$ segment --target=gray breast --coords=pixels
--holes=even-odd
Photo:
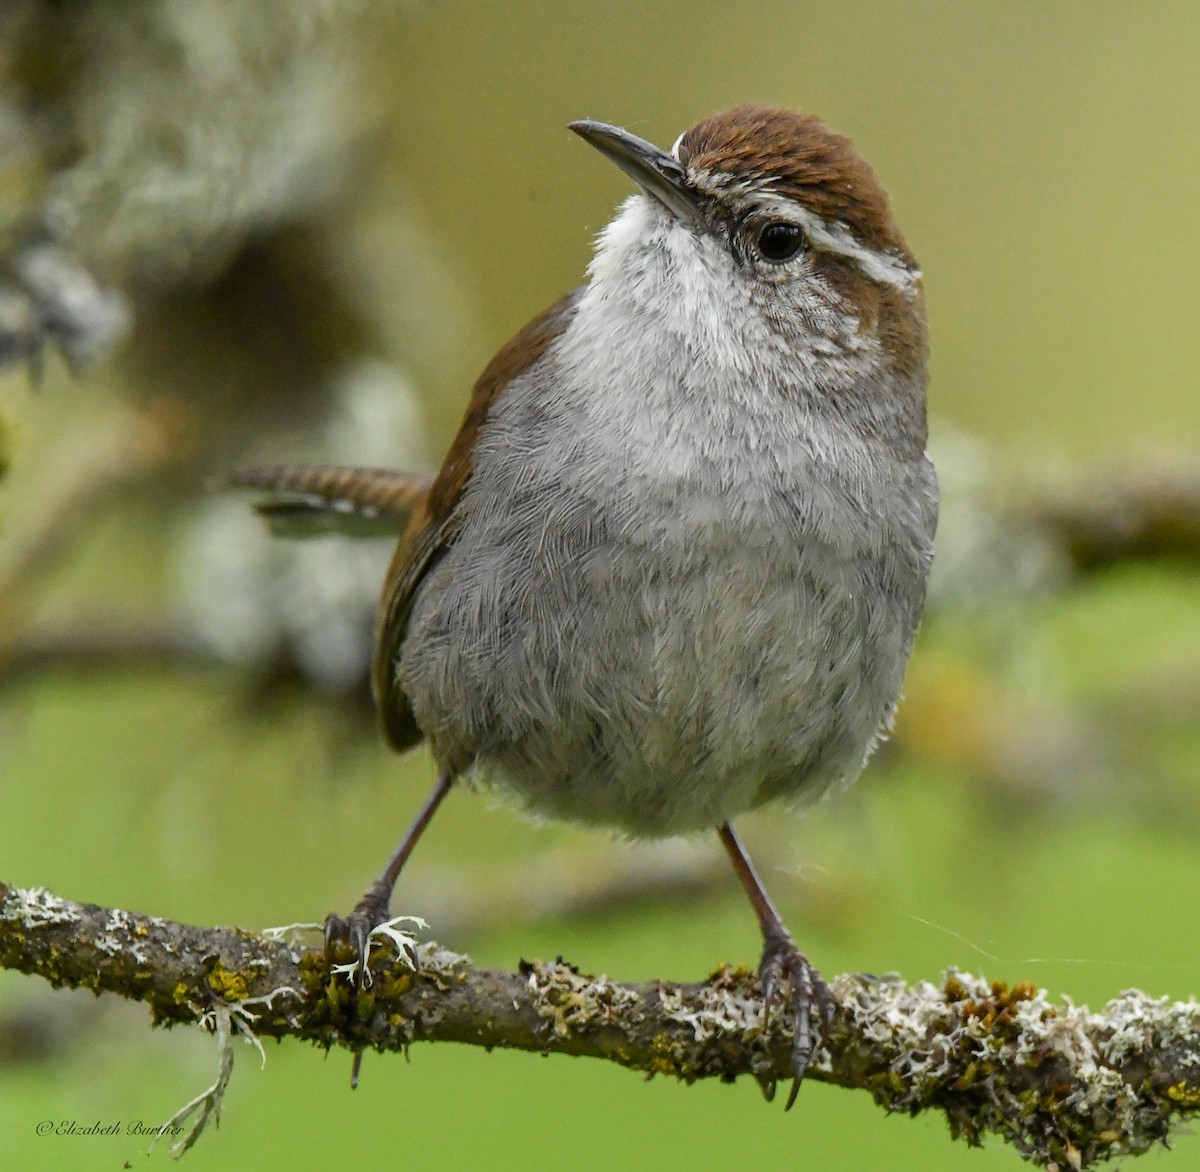
[[[643,385],[627,383],[604,397],[571,397],[552,354],[507,389],[480,437],[471,480],[461,500],[455,543],[421,586],[400,656],[399,679],[440,762],[455,769],[474,764],[535,812],[654,836],[712,827],[771,798],[804,799],[856,774],[895,703],[923,599],[932,530],[932,473],[927,462],[898,462],[877,452],[838,450],[848,439],[785,403],[739,409],[739,388],[689,387],[687,378],[648,366]]]

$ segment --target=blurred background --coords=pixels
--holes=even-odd
[[[0,844],[3,880],[194,923],[264,927],[347,909],[378,870],[434,779],[424,753],[395,759],[377,743],[364,684],[373,602],[389,551],[367,543],[274,543],[245,504],[206,491],[230,466],[280,457],[433,468],[453,433],[475,375],[510,333],[580,280],[591,247],[629,183],[563,128],[581,116],[613,121],[665,146],[702,115],[749,100],[818,112],[852,138],[881,175],[926,277],[932,337],[931,443],[944,483],[937,577],[894,734],[855,788],[800,818],[774,810],[746,820],[744,832],[801,945],[827,975],[851,969],[935,980],[951,964],[1099,1005],[1128,986],[1178,998],[1200,991],[1200,576],[1200,353],[1196,317],[1200,9],[1185,3],[811,3],[648,0],[599,6],[153,0],[130,6],[9,0],[0,11]],[[411,1168],[614,1167],[1016,1168],[1011,1151],[951,1144],[940,1118],[885,1118],[865,1096],[807,1084],[792,1115],[762,1105],[754,1085],[684,1087],[595,1063],[436,1047],[365,1061],[360,1089],[349,1091],[350,1056],[290,1045],[240,1053],[220,1130],[203,1137],[188,1167],[290,1167],[391,1156]],[[555,955],[619,979],[701,979],[720,962],[755,962],[756,924],[710,841],[636,846],[557,826],[533,826],[486,796],[450,798],[400,884],[393,910],[424,915],[438,940],[497,967]],[[118,1167],[146,1146],[128,1138],[35,1136],[40,1120],[160,1121],[212,1081],[216,1050],[199,1033],[152,1034],[143,1011],[0,973],[0,1164],[16,1167]],[[1188,1135],[1156,1167],[1196,1167],[1200,1143]]]

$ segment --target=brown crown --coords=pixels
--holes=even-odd
[[[859,156],[850,140],[829,130],[819,118],[771,108],[747,105],[703,119],[682,136],[678,149],[679,161],[690,168],[725,174],[766,187],[786,197],[793,198],[827,221],[839,221],[849,227],[863,244],[872,249],[890,251],[914,263],[891,213],[886,193],[871,168]]]

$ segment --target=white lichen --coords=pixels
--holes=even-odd
[[[527,980],[533,1007],[540,1017],[552,1024],[556,1036],[565,1037],[576,1030],[622,1019],[627,1024],[630,1019],[626,1015],[637,1009],[640,999],[634,991],[614,983],[603,974],[597,977],[581,974],[566,963],[556,962],[549,964],[540,963],[529,966]]]
[[[374,980],[368,961],[372,941],[390,941],[395,950],[398,959],[411,970],[416,971],[418,964],[416,936],[399,928],[398,924],[407,923],[418,929],[426,929],[428,925],[421,917],[400,914],[374,927],[367,936],[367,943],[362,955],[349,963],[331,965],[331,973],[336,976],[345,976],[353,983],[369,989]]]
[[[3,908],[4,916],[14,916],[20,924],[31,929],[52,925],[77,923],[82,918],[73,904],[40,887],[28,889],[14,887],[8,889]]]
[[[664,1016],[669,1020],[691,1026],[695,1042],[703,1044],[715,1037],[739,1037],[748,1038],[762,1034],[763,1028],[763,1008],[760,1000],[752,999],[733,989],[711,988],[705,992],[702,1005],[698,1008],[690,1007],[682,990],[664,989],[660,996],[660,1003]]]
[[[285,944],[292,948],[300,946],[303,942],[304,936],[324,932],[324,924],[313,922],[297,922],[288,924],[260,929],[260,935],[269,940]]]
[[[126,951],[131,933],[132,920],[128,913],[121,909],[112,909],[100,934],[95,941],[96,948],[107,955],[114,956]],[[131,950],[138,964],[145,963],[146,957],[144,951],[134,946]]]
[[[892,1109],[917,1108],[944,1097],[947,1090],[964,1092],[963,1118],[970,1121],[969,1135],[991,1130],[1004,1135],[1029,1158],[1048,1167],[1083,1167],[1104,1156],[1144,1152],[1162,1133],[1163,1107],[1145,1096],[1125,1077],[1122,1067],[1132,1059],[1172,1053],[1189,1069],[1199,1063],[1200,1006],[1195,1000],[1173,1003],[1130,990],[1096,1013],[1067,999],[1054,1005],[1044,990],[1027,985],[1010,988],[953,970],[944,975],[941,987],[925,982],[910,986],[893,977],[868,984],[856,976],[840,977],[833,985],[850,1029],[870,1045],[874,1057],[892,1076],[882,1092]],[[1043,1088],[1035,1078],[1026,1086],[1019,1073],[1048,1068],[1055,1073]]]
[[[221,1107],[232,1072],[234,1058],[233,1045],[234,1017],[230,1007],[222,1003],[218,1003],[200,1016],[200,1025],[216,1033],[218,1050],[218,1071],[213,1083],[193,1099],[186,1103],[159,1128],[158,1133],[147,1154],[152,1151],[164,1134],[173,1134],[194,1115],[195,1121],[186,1136],[177,1143],[172,1145],[171,1150],[178,1158],[191,1148],[202,1133],[210,1120],[219,1125]]]

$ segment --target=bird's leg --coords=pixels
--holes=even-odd
[[[764,946],[759,971],[764,1007],[764,1029],[776,992],[782,992],[787,999],[793,1016],[794,1037],[792,1055],[793,1083],[785,1109],[790,1109],[794,1103],[804,1074],[809,1064],[822,1023],[827,1025],[832,1015],[833,1004],[826,984],[797,946],[773,904],[731,824],[727,823],[719,828],[718,834],[756,913],[764,939]]]
[[[358,964],[358,975],[361,979],[366,972],[371,932],[390,919],[390,902],[392,891],[406,861],[452,785],[452,774],[442,775],[414,820],[381,876],[371,885],[347,918],[331,914],[325,921],[325,954],[330,957],[336,942],[347,941],[355,952]]]

